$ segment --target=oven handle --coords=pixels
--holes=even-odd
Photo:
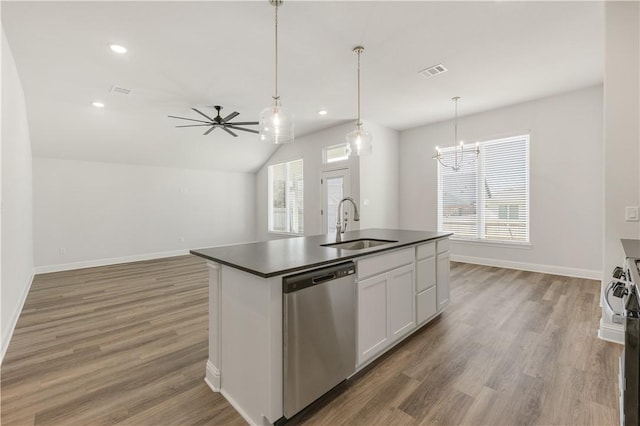
[[[607,287],[605,291],[604,296],[605,306],[611,319],[614,324],[625,324],[625,318],[622,314],[615,312],[615,311],[610,303],[609,298],[609,294],[612,290],[613,286],[616,281],[611,281]]]

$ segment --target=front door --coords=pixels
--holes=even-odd
[[[337,208],[340,200],[347,196],[350,196],[350,189],[349,168],[341,169],[322,172],[321,184],[322,188],[323,204],[321,214],[323,233],[335,234],[336,230],[337,216]],[[343,203],[343,209],[349,220],[349,230],[353,230],[353,208],[350,203]]]

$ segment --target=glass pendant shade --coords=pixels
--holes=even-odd
[[[358,156],[363,153],[367,152],[371,149],[371,145],[372,137],[370,133],[365,130],[359,125],[358,128],[351,132],[346,135],[346,140],[348,144],[347,148],[347,152],[348,156]]]
[[[294,142],[294,126],[293,115],[288,109],[276,104],[262,110],[259,116],[259,137],[261,141],[277,144],[284,144]]]

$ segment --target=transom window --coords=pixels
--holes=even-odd
[[[348,159],[348,144],[346,143],[330,146],[323,148],[323,163],[328,164],[341,161],[344,161]]]
[[[268,231],[273,232],[299,234],[304,234],[304,190],[303,167],[303,159],[272,165],[268,167],[268,201],[269,205],[268,214]]]
[[[529,134],[513,137],[491,140],[480,143],[480,153],[476,159],[467,160],[457,172],[438,163],[438,230],[453,232],[456,239],[521,243],[529,243]],[[455,155],[454,147],[440,150],[444,164],[452,163]]]

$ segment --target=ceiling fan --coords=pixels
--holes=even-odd
[[[231,130],[251,132],[258,134],[257,130],[237,126],[250,125],[258,125],[259,121],[251,122],[229,122],[234,118],[240,114],[234,111],[222,119],[220,112],[222,107],[217,105],[213,107],[217,110],[217,116],[212,118],[195,108],[190,108],[194,111],[207,119],[207,121],[195,119],[173,116],[169,116],[167,117],[203,123],[201,124],[179,125],[175,127],[188,127],[211,126],[203,135],[207,135],[215,129],[217,128],[221,128],[228,133],[235,137],[239,136]]]

